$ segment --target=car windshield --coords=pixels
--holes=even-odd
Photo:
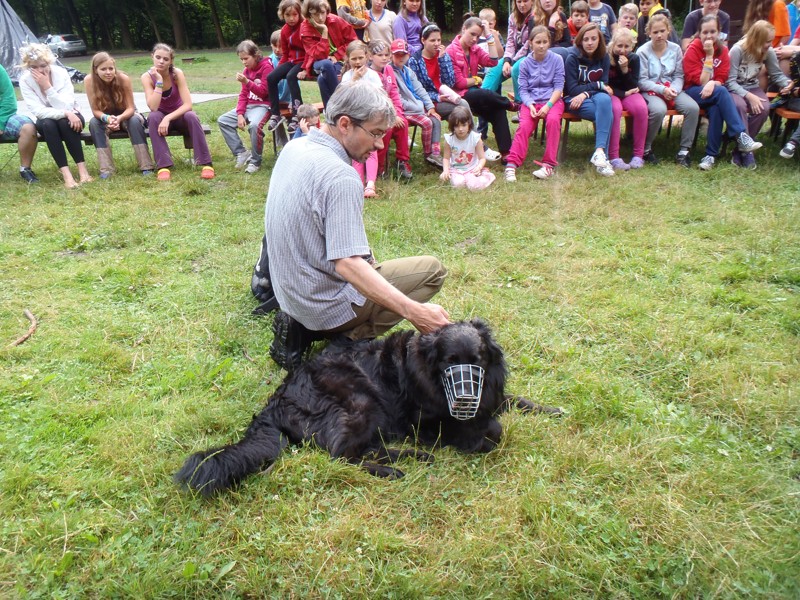
[[[76,41],[80,41],[80,38],[76,35],[68,34],[70,35],[65,35],[61,38],[65,41],[71,41],[69,42]]]

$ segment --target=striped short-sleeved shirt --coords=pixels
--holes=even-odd
[[[362,306],[366,300],[355,288],[336,273],[334,261],[341,258],[368,255],[370,251],[363,221],[363,185],[344,148],[336,139],[319,129],[313,127],[307,136],[288,143],[278,157],[270,181],[265,212],[265,228],[272,284],[281,309],[311,330],[331,330],[355,318],[351,304]]]

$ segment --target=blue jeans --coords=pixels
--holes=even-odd
[[[342,64],[332,62],[328,59],[315,61],[313,64],[313,69],[317,74],[317,82],[320,90],[323,106],[327,106],[327,102],[335,90],[339,83],[338,76],[342,70]]]
[[[732,137],[736,137],[746,130],[735,104],[726,88],[722,86],[716,86],[710,97],[704,99],[699,96],[703,86],[692,86],[684,91],[698,104],[700,108],[705,109],[709,123],[707,132],[706,155],[716,157],[720,154],[723,122],[727,127],[727,134]]]
[[[603,92],[598,92],[583,102],[577,112],[579,116],[583,119],[589,120],[595,122],[595,148],[602,148],[607,152],[610,139],[610,134],[613,121],[613,109],[611,99],[609,95]],[[569,102],[573,98],[566,98],[565,103],[568,111],[569,109]]]

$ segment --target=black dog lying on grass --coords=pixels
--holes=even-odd
[[[310,440],[333,455],[359,465],[376,476],[397,478],[404,474],[390,464],[405,456],[432,462],[432,455],[416,449],[400,451],[385,447],[385,443],[413,438],[422,446],[452,446],[464,452],[488,452],[498,444],[502,431],[497,417],[514,402],[521,410],[561,414],[559,409],[543,407],[520,398],[512,400],[505,395],[506,368],[502,350],[482,320],[454,323],[424,336],[411,331],[399,332],[377,340],[360,342],[345,348],[330,347],[286,377],[260,414],[255,415],[241,442],[191,455],[174,480],[207,496],[234,485],[247,476],[273,463],[288,444]],[[371,454],[373,461],[363,460]]]

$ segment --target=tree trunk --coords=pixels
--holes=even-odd
[[[454,32],[460,32],[462,21],[462,16],[466,10],[464,0],[452,0],[453,9],[454,21],[451,25],[450,29]]]
[[[149,0],[143,0],[147,17],[151,24],[153,29],[154,35],[156,39],[157,43],[162,43],[162,38],[155,19],[152,12],[149,2]]]
[[[227,47],[223,34],[218,13],[216,0],[209,0],[209,4],[218,44],[218,48],[223,48]]]
[[[172,21],[176,49],[186,49],[188,46],[188,42],[184,20],[178,0],[163,0],[169,10]]]
[[[447,31],[448,27],[447,16],[446,9],[445,0],[433,0],[432,4],[433,12],[436,19],[430,19],[435,21],[439,26],[442,30]]]
[[[119,15],[120,19],[121,46],[127,49],[134,49],[134,44],[127,15],[124,11],[120,11]]]
[[[80,16],[76,8],[73,0],[64,0],[64,4],[65,4],[71,20],[72,26],[81,39],[85,40],[87,39],[86,34],[81,22]]]
[[[237,0],[237,5],[244,32],[244,39],[252,39],[252,24],[250,10],[250,4],[248,0]],[[268,33],[266,37],[270,37]]]

